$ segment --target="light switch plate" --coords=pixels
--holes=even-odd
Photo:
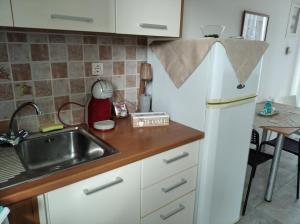
[[[92,63],[92,75],[96,76],[101,75],[103,75],[103,63]]]

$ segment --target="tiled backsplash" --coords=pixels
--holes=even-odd
[[[15,30],[1,30],[0,31],[0,133],[6,130],[11,115],[19,104],[29,101],[34,101],[41,109],[42,115],[36,116],[31,108],[24,109],[18,119],[18,124],[22,128],[36,132],[41,124],[58,122],[57,115],[57,110],[61,105],[67,101],[74,101],[83,104],[86,100],[86,95],[90,93],[90,89],[93,82],[98,78],[106,79],[111,81],[114,87],[114,101],[125,101],[130,111],[134,111],[137,104],[137,95],[139,84],[139,67],[142,62],[147,60],[147,39],[142,37],[114,35],[110,36],[85,33],[81,34],[73,33],[26,32]],[[61,114],[64,122],[74,124],[83,121],[84,110],[77,106],[71,105],[66,107]],[[100,76],[92,76],[92,62],[99,62],[103,63],[104,74]]]

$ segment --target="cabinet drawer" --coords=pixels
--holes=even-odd
[[[153,213],[149,215],[142,219],[142,224],[193,224],[194,205],[195,201],[195,190],[187,195],[173,202]]]
[[[197,172],[197,168],[195,165],[194,167],[184,171],[163,181],[142,190],[142,216],[144,216],[163,206],[192,191],[195,190],[196,184]]]
[[[198,163],[199,141],[196,141],[189,144],[184,145],[160,154],[151,157],[143,160],[142,165],[142,189],[148,186],[156,183],[170,176],[196,165]]]
[[[43,28],[50,29],[77,30],[83,31],[106,32],[115,32],[115,1],[109,0],[87,0],[85,1],[77,0],[11,0],[14,19],[14,25],[18,27]]]
[[[94,224],[119,224],[121,219],[123,224],[138,224],[140,219],[140,162],[136,162],[109,172],[84,180],[50,192],[45,195],[47,215],[48,219],[54,224],[64,224],[68,223],[77,224],[85,223]]]

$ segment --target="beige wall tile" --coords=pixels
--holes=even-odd
[[[52,76],[54,79],[59,78],[67,78],[68,76],[68,74],[67,63],[53,63],[51,64],[52,70]]]
[[[6,44],[0,44],[0,62],[7,62],[8,60],[8,53]]]
[[[15,98],[18,99],[33,99],[34,94],[33,93],[33,82],[31,81],[28,81],[24,82],[19,82],[14,84]]]
[[[69,96],[61,96],[59,97],[55,97],[54,100],[55,110],[58,111],[61,106],[66,103],[70,101]],[[70,104],[69,104],[65,106],[60,110],[64,111],[65,110],[69,110],[70,108]]]
[[[85,86],[84,79],[82,78],[78,79],[70,79],[70,84],[71,94],[84,93],[85,91]]]
[[[49,55],[48,44],[31,44],[31,57],[32,61],[48,61],[49,59]]]
[[[50,51],[50,57],[52,62],[58,61],[59,62],[63,62],[67,61],[67,56],[66,45],[64,44],[51,44],[49,45]]]
[[[90,36],[84,36],[83,38],[84,44],[97,44],[97,36],[96,35],[92,35]]]
[[[68,45],[68,60],[83,60],[83,50],[82,45]]]
[[[129,60],[135,60],[136,58],[136,46],[126,46],[126,59]]]
[[[12,73],[13,79],[14,81],[18,81],[31,80],[31,73],[30,64],[13,64],[11,65],[12,69]]]
[[[6,125],[9,117],[13,112],[15,105],[19,105],[24,102],[33,101],[38,104],[41,109],[43,114],[37,117],[34,110],[29,107],[21,112],[21,123],[25,128],[37,130],[40,124],[52,123],[58,121],[56,114],[58,108],[65,102],[70,100],[84,104],[91,94],[91,85],[98,79],[103,79],[112,82],[114,89],[114,93],[113,100],[125,102],[125,99],[130,111],[134,111],[137,104],[138,80],[138,68],[141,62],[146,61],[146,45],[147,39],[143,37],[109,34],[77,33],[49,31],[35,31],[33,30],[20,32],[12,29],[6,30],[4,27],[0,32],[0,109],[4,109],[5,113],[0,114],[0,129],[7,129]],[[69,105],[64,110],[62,114],[63,120],[67,123],[78,123],[82,117],[82,108],[75,105]],[[103,63],[103,75],[97,76],[92,75],[91,62]]]
[[[7,63],[0,63],[0,82],[7,82],[11,80],[12,79],[11,76],[10,65]]]
[[[27,44],[8,44],[8,48],[9,52],[10,61],[14,63],[15,62],[21,62],[19,63],[29,62],[30,57],[29,56],[29,45]]]
[[[84,56],[84,60],[86,61],[90,61],[99,60],[99,58],[98,45],[85,45],[83,46]]]
[[[113,60],[125,60],[126,56],[125,46],[119,46],[117,45],[112,47]]]
[[[41,81],[36,81],[34,82],[35,92],[35,96],[37,97],[52,96],[52,81],[50,80],[43,80]]]
[[[114,62],[113,65],[113,75],[121,75],[125,74],[125,68],[124,61],[119,61],[121,62]]]
[[[69,77],[72,78],[84,77],[84,63],[82,62],[69,62],[68,65],[68,69]]]
[[[41,111],[42,115],[53,113],[55,112],[54,102],[54,98],[51,96],[52,97],[47,97],[35,98],[35,102],[39,107]]]
[[[99,46],[99,56],[100,60],[112,60],[112,47],[110,46]]]
[[[7,42],[6,33],[7,32],[1,32],[0,30],[0,42]]]
[[[15,109],[15,105],[14,101],[0,101],[0,112],[1,110],[0,116],[0,120],[3,120],[10,119],[11,116]]]
[[[35,62],[31,63],[31,71],[32,79],[35,80],[51,79],[52,77],[51,73],[50,64],[49,62]]]
[[[39,33],[29,33],[28,36],[28,42],[33,43],[48,43],[48,36],[47,34]]]
[[[53,96],[62,96],[69,95],[70,92],[69,79],[56,79],[54,80],[53,81]]]
[[[52,43],[65,43],[65,37],[64,35],[54,34],[50,34],[49,37],[49,42]]]
[[[8,42],[27,42],[27,35],[26,33],[14,32],[7,32],[7,38]]]

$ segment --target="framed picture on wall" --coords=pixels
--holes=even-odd
[[[296,36],[298,32],[298,27],[300,15],[300,5],[298,4],[293,3],[291,6],[290,12],[290,16],[286,34],[292,36]]]
[[[242,37],[243,35],[244,39],[251,40],[265,41],[266,39],[268,24],[269,20],[269,16],[265,14],[254,12],[248,11],[244,11],[243,15],[243,19],[241,35]]]

